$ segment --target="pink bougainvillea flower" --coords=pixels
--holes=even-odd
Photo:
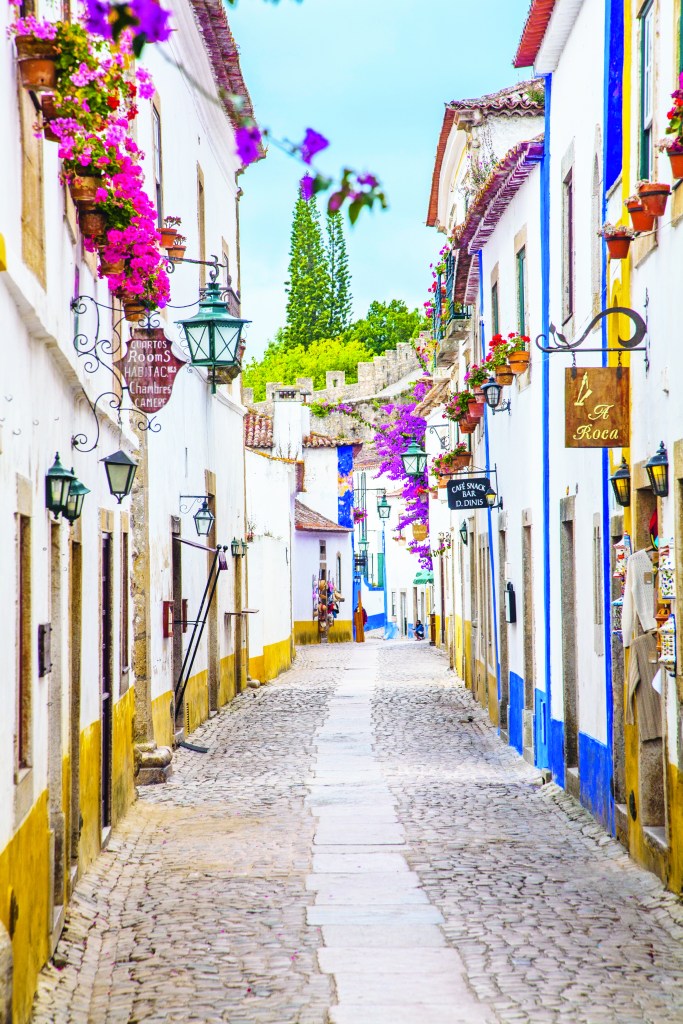
[[[238,128],[235,134],[236,148],[237,154],[245,166],[250,164],[258,160],[261,154],[261,150],[260,145],[262,136],[258,126],[254,125],[247,127],[243,126]]]
[[[316,154],[329,146],[329,141],[319,133],[308,127],[304,139],[299,148],[302,161],[310,165]]]

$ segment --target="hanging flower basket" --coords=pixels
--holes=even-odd
[[[653,229],[655,217],[646,210],[639,196],[631,196],[625,203],[630,215],[633,229],[638,232],[648,232]]]
[[[514,375],[519,375],[526,371],[529,365],[530,359],[530,355],[528,351],[513,351],[508,356],[508,360],[510,369]]]
[[[168,256],[171,259],[177,261],[183,261],[186,249],[186,241],[185,237],[177,233],[171,245],[166,247]]]
[[[86,209],[91,209],[95,204],[95,199],[97,191],[101,184],[102,178],[91,175],[81,175],[73,178],[69,184],[69,188],[73,201],[81,210]]]
[[[630,236],[618,235],[605,238],[609,253],[611,259],[623,259],[627,258],[632,239]]]
[[[417,541],[422,541],[426,539],[428,534],[428,528],[427,524],[421,523],[414,523],[412,526],[413,539]]]
[[[664,214],[671,189],[668,183],[656,182],[644,182],[639,182],[638,193],[646,211],[655,217],[660,217]]]
[[[103,276],[112,276],[122,274],[125,269],[125,262],[123,259],[116,261],[109,261],[102,258],[100,260],[100,270]]]
[[[505,364],[504,366],[495,366],[495,376],[496,382],[504,386],[511,385],[514,378],[514,374],[509,365]]]
[[[674,151],[669,148],[668,153],[673,176],[678,179],[683,178],[683,150],[679,151]]]
[[[55,60],[48,57],[29,57],[18,60],[21,83],[24,88],[34,91],[51,90],[55,88],[57,80],[57,73]]]
[[[59,115],[55,103],[55,96],[51,93],[45,93],[41,99],[41,108],[43,136],[47,141],[60,142],[59,137],[55,134],[49,123]]]
[[[146,307],[142,302],[136,299],[123,299],[123,307],[125,319],[130,322],[136,323],[142,320],[146,314]]]
[[[476,428],[476,422],[471,420],[467,417],[465,417],[459,421],[459,428],[461,433],[465,434],[469,434],[473,433]]]
[[[173,247],[175,239],[178,234],[178,230],[173,227],[167,227],[165,226],[160,229],[161,237],[161,247],[167,249],[167,250]]]
[[[483,417],[485,408],[485,402],[477,400],[468,402],[468,414],[469,418],[478,421]]]
[[[79,225],[83,235],[95,239],[99,239],[104,235],[106,224],[106,220],[104,214],[86,209],[79,210]]]
[[[18,59],[37,58],[56,60],[58,54],[58,50],[54,40],[40,38],[34,35],[16,35],[15,42]]]

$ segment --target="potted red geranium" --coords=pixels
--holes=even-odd
[[[444,453],[437,456],[432,463],[431,473],[438,478],[438,488],[444,488],[451,476],[467,466],[471,459],[471,453],[468,447],[465,443],[461,442],[450,452]]]
[[[526,371],[529,365],[530,357],[529,347],[530,341],[530,337],[517,334],[513,332],[508,337],[507,348],[508,346],[508,353],[507,357],[510,368],[514,375],[518,375]]]
[[[488,365],[489,369],[493,369],[497,383],[505,386],[512,384],[514,378],[514,374],[508,362],[508,344],[499,332],[493,336],[489,344],[489,353],[486,361]]]

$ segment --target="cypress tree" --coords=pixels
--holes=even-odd
[[[288,348],[301,345],[306,349],[313,340],[330,337],[329,293],[330,289],[328,264],[315,196],[308,200],[304,199],[300,190],[294,210],[290,246],[289,279],[286,286],[287,296],[285,339]]]
[[[327,252],[329,283],[329,321],[331,338],[343,333],[350,324],[352,306],[351,283],[343,224],[343,218],[340,210],[327,215]]]

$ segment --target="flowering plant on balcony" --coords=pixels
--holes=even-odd
[[[450,452],[440,454],[434,458],[431,468],[432,474],[437,477],[446,475],[450,475],[467,465],[471,457],[467,444],[461,442]]]
[[[507,362],[507,358],[509,351],[508,343],[499,332],[492,336],[489,345],[489,351],[485,360],[485,364],[490,368],[504,367]]]
[[[475,395],[468,390],[453,393],[444,407],[444,417],[453,421],[459,421],[467,415],[469,403],[476,400]]]
[[[464,375],[463,380],[468,386],[468,388],[475,389],[480,388],[488,380],[490,373],[484,365],[472,364],[468,370]]]
[[[683,71],[679,76],[679,87],[672,93],[673,105],[667,113],[668,124],[666,130],[667,138],[660,141],[659,146],[660,150],[675,153],[683,153]]]
[[[613,238],[627,238],[632,239],[635,234],[634,230],[629,226],[622,224],[613,225],[609,222],[605,222],[599,232],[597,232],[598,236],[602,237],[606,239]]]
[[[508,340],[506,343],[508,356],[513,353],[525,352],[528,351],[530,340],[529,336],[522,335],[512,332],[508,336]]]
[[[359,507],[353,507],[352,511],[353,523],[360,523],[364,522],[367,518],[367,510]]]

